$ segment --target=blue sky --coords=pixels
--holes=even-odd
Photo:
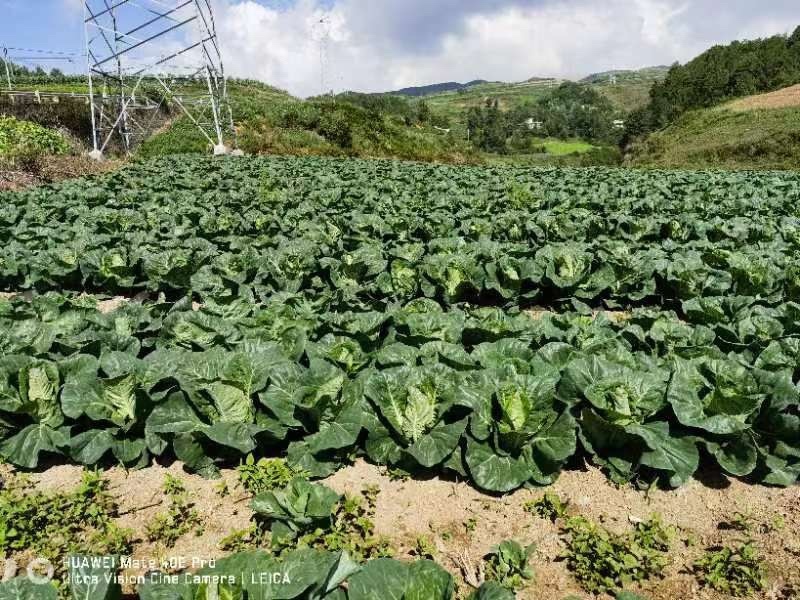
[[[633,68],[688,60],[713,44],[789,32],[800,24],[800,0],[497,0],[213,0],[229,74],[262,79],[299,95],[315,94],[326,88],[378,91],[441,81],[483,79],[517,81],[533,76],[577,77],[612,68]],[[83,38],[81,0],[0,0],[0,45],[80,51]]]
[[[82,52],[83,39],[82,16],[79,9],[65,0],[0,0],[0,45],[24,48],[43,49],[76,52]]]

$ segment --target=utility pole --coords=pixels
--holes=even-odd
[[[14,90],[11,79],[9,62],[8,55],[8,49],[4,47],[3,50],[3,65],[4,63],[8,91]]]

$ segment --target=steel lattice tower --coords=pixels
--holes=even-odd
[[[234,132],[221,53],[212,9],[209,0],[84,0],[86,51],[87,55],[93,132],[94,157],[99,159],[110,143],[118,143],[128,153],[159,126],[166,108],[185,115],[197,128],[217,153],[227,152],[226,141],[233,138]]]

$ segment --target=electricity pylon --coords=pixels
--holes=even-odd
[[[217,154],[227,153],[226,142],[235,135],[222,58],[212,9],[209,0],[84,0],[85,37],[93,134],[93,157],[99,159],[114,140],[128,153],[162,124],[165,110],[176,108],[198,129]]]

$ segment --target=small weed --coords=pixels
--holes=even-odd
[[[185,486],[181,480],[167,474],[163,487],[164,493],[168,497],[169,505],[168,510],[157,515],[145,527],[147,539],[152,542],[161,542],[168,548],[173,548],[179,538],[194,530],[200,536],[202,532],[202,526],[199,515],[190,501]]]
[[[264,541],[258,534],[258,528],[254,525],[246,529],[236,530],[221,540],[219,546],[221,550],[233,553],[238,553],[247,551],[259,546]]]
[[[27,478],[22,476],[12,476],[7,478],[0,493],[0,550],[6,558],[26,559],[35,556],[49,560],[55,568],[55,581],[64,581],[67,555],[94,555],[117,556],[131,554],[133,532],[119,527],[112,521],[119,515],[117,502],[108,491],[108,482],[97,473],[86,471],[83,475],[80,485],[72,491],[53,493],[35,491]]]
[[[555,524],[556,520],[567,517],[568,507],[568,501],[563,501],[556,493],[547,492],[538,500],[526,502],[523,506],[524,510],[529,513],[534,514],[543,519],[548,519]]]
[[[387,467],[386,474],[390,481],[407,481],[411,479],[411,475],[409,472],[397,467]]]
[[[781,515],[776,515],[769,524],[766,525],[766,533],[777,532],[783,531],[786,525],[785,518]]]
[[[463,523],[466,532],[469,534],[473,533],[477,528],[478,520],[476,517],[472,517]]]
[[[610,593],[621,590],[627,583],[644,581],[655,576],[661,576],[668,563],[666,553],[674,533],[672,529],[664,526],[658,517],[653,516],[650,520],[636,524],[633,531],[625,535],[618,535],[582,517],[573,517],[568,520],[564,528],[567,546],[565,557],[569,568],[585,590],[592,593]]]
[[[506,589],[516,591],[524,587],[526,582],[534,578],[534,572],[529,563],[530,558],[535,550],[534,544],[524,548],[519,543],[513,540],[508,540],[501,543],[488,554],[485,559],[485,571],[487,580],[496,582]]]
[[[748,541],[736,548],[724,547],[707,551],[694,565],[694,572],[702,585],[723,593],[739,597],[749,595],[764,588],[765,582],[765,572],[762,559],[758,554],[757,548],[753,542]]]
[[[736,512],[730,521],[720,524],[720,529],[733,530],[748,533],[752,531],[754,526],[753,516],[748,513]]]
[[[437,552],[434,544],[428,536],[418,536],[415,541],[415,544],[411,551],[411,554],[421,559],[425,559],[434,560]]]
[[[227,481],[223,480],[215,485],[215,491],[217,495],[221,498],[225,498],[230,496],[230,490]]]
[[[305,474],[291,468],[284,459],[270,459],[262,458],[256,461],[251,453],[237,469],[240,483],[245,490],[254,495],[285,487],[295,476],[305,476]]]
[[[645,598],[639,595],[632,592],[626,591],[622,591],[615,596],[615,600],[646,600]]]
[[[686,547],[693,547],[698,545],[700,540],[698,536],[695,532],[691,531],[687,531],[683,540]]]

